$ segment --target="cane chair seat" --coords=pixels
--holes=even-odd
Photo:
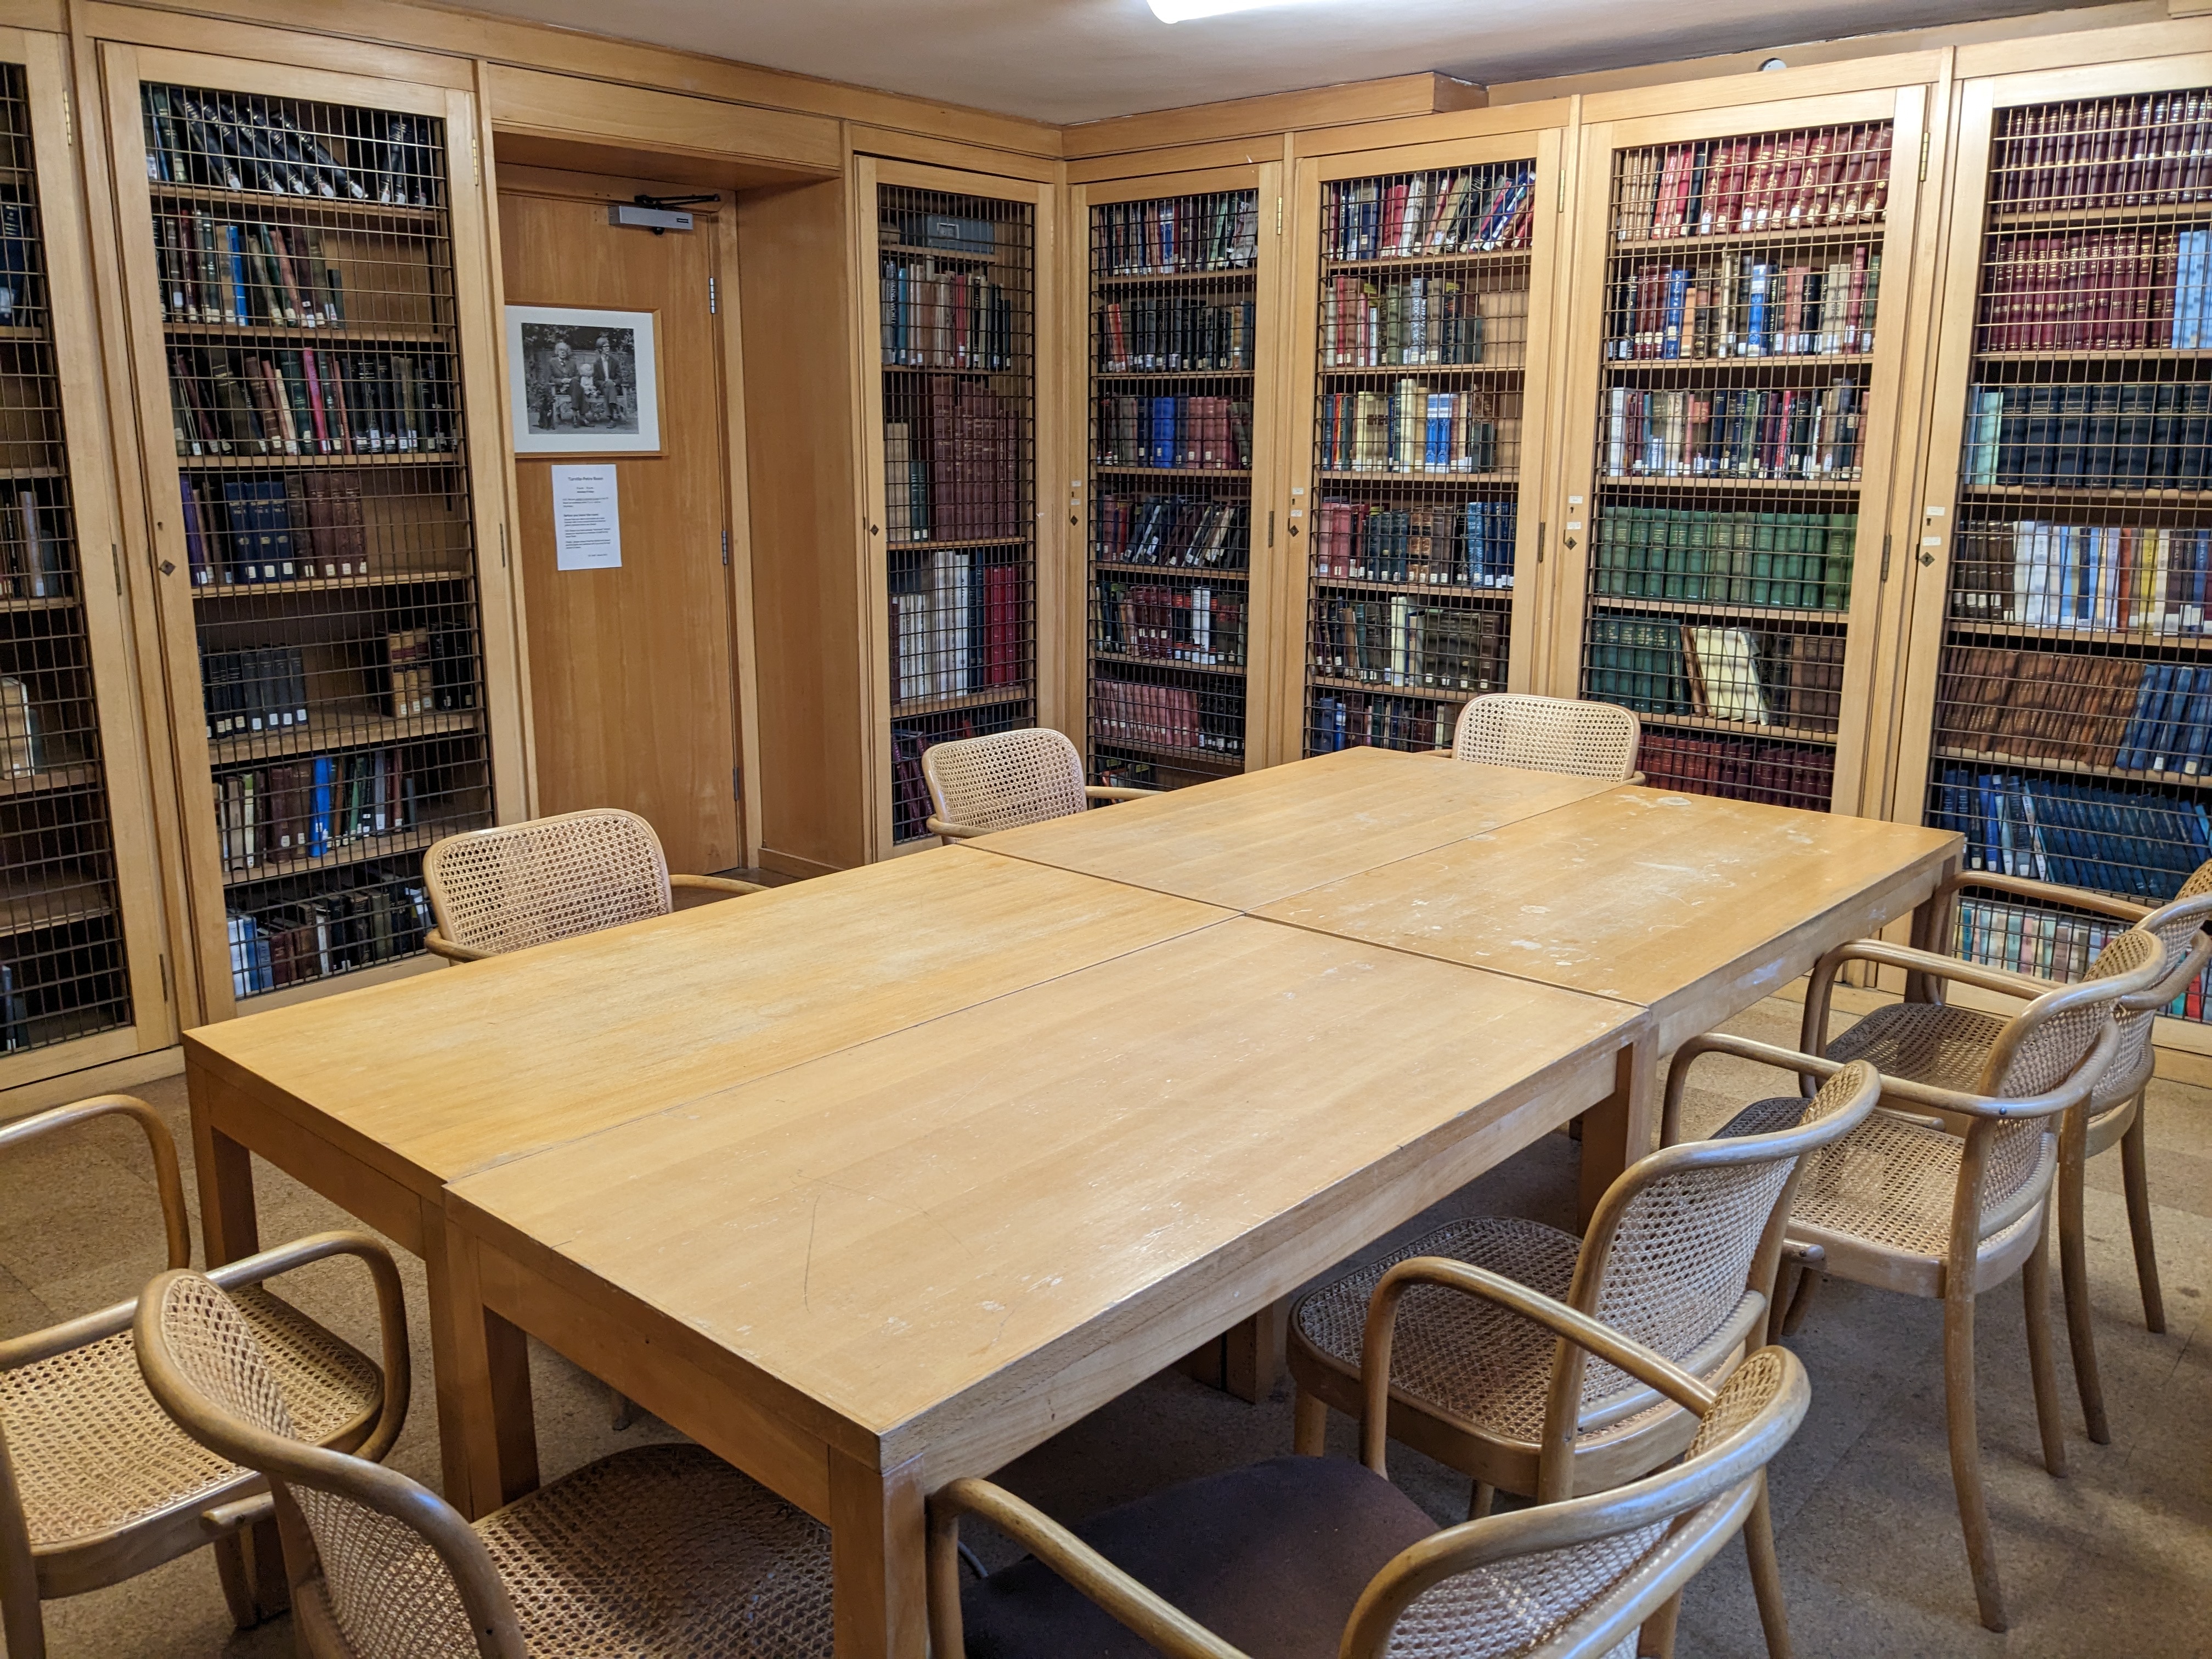
[[[2002,1017],[1948,1005],[1899,1003],[1878,1008],[1828,1041],[1825,1055],[1835,1060],[1867,1060],[1887,1077],[1900,1077],[1964,1092],[1974,1089],[1990,1050],[2008,1024]]]
[[[1634,777],[1641,732],[1639,718],[1632,711],[1610,703],[1494,692],[1474,698],[1462,708],[1455,728],[1453,754],[1458,761],[1508,766],[1625,781]]]
[[[792,1659],[832,1652],[830,1571],[827,1529],[711,1455],[695,1446],[667,1444],[621,1451],[530,1494],[473,1524],[511,1595],[528,1653],[555,1659],[629,1659],[629,1656],[716,1656],[716,1659]],[[326,1571],[310,1583],[311,1620],[359,1659],[476,1659],[478,1650],[434,1549],[414,1532],[386,1521],[359,1545],[378,1592],[340,1610],[330,1586],[354,1575],[331,1570],[329,1533],[318,1530]],[[298,1494],[311,1515],[319,1507],[315,1494]]]
[[[235,1498],[259,1484],[260,1476],[192,1442],[176,1427],[145,1389],[128,1331],[0,1374],[0,1419],[4,1419],[33,1547],[44,1558],[171,1510],[200,1510]],[[383,1376],[373,1361],[263,1288],[253,1285],[232,1293],[293,1406],[301,1436],[319,1444],[349,1447],[361,1441],[382,1407]]]

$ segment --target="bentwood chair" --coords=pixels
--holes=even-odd
[[[830,1570],[827,1529],[700,1449],[674,1444],[636,1449],[599,1461],[471,1524],[433,1493],[395,1470],[312,1443],[301,1431],[298,1401],[269,1365],[238,1303],[210,1277],[179,1270],[156,1278],[141,1298],[134,1332],[146,1387],[195,1443],[265,1475],[280,1528],[303,1651],[319,1659],[548,1659],[602,1654],[639,1659],[714,1655],[829,1656],[831,1650]],[[356,1250],[379,1250],[372,1239],[355,1238]]]
[[[252,1470],[185,1437],[165,1416],[141,1381],[133,1352],[134,1299],[0,1343],[0,1618],[10,1659],[40,1659],[46,1652],[40,1602],[108,1587],[212,1543],[229,1612],[242,1629],[264,1615],[242,1534],[272,1514],[265,1484]],[[396,1275],[383,1255],[365,1255],[380,1308],[383,1368],[263,1287],[263,1280],[337,1254],[362,1254],[348,1240],[326,1235],[300,1241],[216,1269],[210,1278],[235,1299],[240,1322],[295,1404],[298,1432],[312,1444],[354,1449],[372,1461],[387,1452],[407,1410],[410,1354]],[[128,1096],[106,1096],[48,1110],[0,1127],[0,1151],[105,1116],[128,1116],[143,1130],[151,1147],[171,1267],[190,1263],[188,1224],[173,1142],[152,1109]]]
[[[1779,1347],[1753,1352],[1717,1389],[1614,1329],[1508,1279],[1457,1261],[1419,1258],[1401,1262],[1380,1280],[1365,1317],[1362,1462],[1292,1455],[1187,1483],[1124,1505],[1070,1531],[989,1481],[956,1480],[930,1498],[929,1609],[933,1652],[943,1659],[1147,1659],[1159,1652],[1181,1659],[1380,1659],[1385,1653],[1485,1659],[1630,1659],[1642,1629],[1651,1649],[1669,1653],[1680,1591],[1763,1501],[1765,1467],[1802,1421],[1810,1394],[1800,1362]],[[1384,1424],[1395,1318],[1401,1295],[1415,1285],[1480,1299],[1535,1326],[1534,1342],[1561,1344],[1681,1408],[1697,1426],[1680,1464],[1618,1489],[1442,1528],[1387,1480]],[[1029,1549],[1030,1557],[962,1588],[957,1526],[971,1512]]]
[[[2172,902],[2154,908],[2096,892],[1987,872],[1961,872],[1940,889],[1933,908],[1942,920],[1946,943],[1959,939],[1948,902],[1962,887],[1985,890],[2111,917],[2156,936],[2166,954],[2167,972],[2149,991],[2123,999],[2116,1013],[2122,1041],[2114,1059],[2083,1106],[2062,1123],[2057,1192],[2061,1275],[2073,1364],[2089,1437],[2096,1443],[2109,1443],[2110,1430],[2102,1395],[2087,1287],[2083,1195],[2087,1161],[2117,1145],[2120,1147],[2125,1203],[2147,1329],[2160,1334],[2166,1329],[2148,1187],[2143,1097],[2155,1071],[2155,1017],[2184,994],[2212,957],[2212,938],[2203,928],[2212,917],[2212,862],[2193,872]],[[1937,1002],[1883,1011],[1891,1023],[1916,1025],[1960,1054],[1989,1044],[2001,1020]]]
[[[1157,791],[1085,784],[1082,758],[1071,740],[1054,729],[1036,726],[933,744],[922,755],[922,769],[933,809],[925,826],[944,843],[1082,812],[1091,802],[1139,799]]]
[[[1509,766],[1640,783],[1636,764],[1641,736],[1640,719],[1633,711],[1603,702],[1563,699],[1522,694],[1493,693],[1475,697],[1463,707],[1455,726],[1453,756],[1458,761]]]
[[[2165,953],[2154,935],[2131,929],[2106,947],[2083,981],[2066,987],[1878,941],[1863,941],[1830,951],[1814,969],[1803,1030],[1808,1051],[1825,1036],[1832,983],[1844,961],[1869,960],[2027,1000],[1987,1043],[1960,1044],[1948,1028],[1871,1016],[1828,1043],[1822,1058],[1717,1034],[1692,1040],[1677,1050],[1662,1109],[1662,1135],[1671,1139],[1680,1124],[1680,1091],[1693,1060],[1707,1051],[1763,1060],[1808,1080],[1834,1077],[1842,1065],[1870,1062],[1880,1069],[1884,1107],[1839,1141],[1809,1158],[1791,1203],[1788,1243],[1817,1256],[1825,1273],[1943,1303],[1945,1396],[1952,1470],[1980,1617],[1992,1632],[2006,1628],[2002,1589],[1981,1480],[1974,1374],[1975,1298],[2017,1273],[2022,1276],[2032,1380],[2045,1463],[2053,1477],[2066,1472],[2050,1330],[2046,1200],[2055,1181],[2060,1118],[2085,1102],[2121,1046],[2115,1012],[2121,1000],[2145,993],[2165,978]],[[1765,1134],[1801,1109],[1795,1097],[1764,1101],[1737,1113],[1719,1135]]]
[[[424,940],[430,951],[456,962],[469,962],[668,914],[673,909],[673,888],[735,895],[763,891],[757,884],[724,878],[669,873],[660,842],[646,819],[620,808],[591,809],[455,835],[435,842],[424,854],[424,881],[436,925]]]
[[[1607,1189],[1582,1239],[1529,1219],[1492,1218],[1456,1221],[1299,1298],[1291,1315],[1287,1358],[1297,1387],[1296,1449],[1318,1455],[1330,1406],[1352,1415],[1364,1409],[1363,1333],[1372,1290],[1405,1259],[1446,1259],[1505,1275],[1632,1338],[1713,1386],[1747,1351],[1761,1346],[1790,1198],[1802,1160],[1856,1128],[1874,1109],[1881,1088],[1872,1066],[1848,1067],[1775,1133],[1736,1141],[1666,1148],[1639,1161]],[[1470,1517],[1488,1514],[1495,1489],[1554,1501],[1644,1476],[1677,1456],[1697,1429],[1696,1419],[1613,1366],[1585,1368],[1580,1351],[1554,1342],[1496,1304],[1427,1290],[1412,1296],[1402,1315],[1390,1382],[1389,1435],[1474,1478]],[[1787,1651],[1786,1624],[1763,1510],[1748,1534],[1760,1607],[1773,1652]]]

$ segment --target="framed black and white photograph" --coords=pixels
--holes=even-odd
[[[557,307],[507,306],[506,314],[515,451],[520,454],[644,454],[660,451],[654,313]]]

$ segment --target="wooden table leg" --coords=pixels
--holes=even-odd
[[[1909,943],[1915,948],[1938,955],[1951,956],[1954,941],[1954,901],[1948,898],[1939,904],[1933,894],[1913,910]],[[1907,972],[1903,997],[1907,1002],[1927,1003],[1942,1001],[1942,981],[1916,972]],[[1961,860],[1955,857],[1943,864],[1937,876],[1937,892],[1961,869]]]
[[[1290,1304],[1287,1297],[1277,1300],[1225,1334],[1222,1386],[1231,1395],[1253,1404],[1267,1399],[1281,1373]]]
[[[918,1456],[890,1471],[879,1471],[833,1449],[829,1455],[834,1606],[834,1649],[838,1659],[925,1659],[927,1643],[926,1509]]]
[[[1656,1085],[1657,1050],[1655,1038],[1648,1030],[1617,1052],[1614,1091],[1604,1101],[1583,1112],[1577,1212],[1579,1225],[1586,1226],[1604,1192],[1627,1167],[1653,1150],[1656,1140],[1658,1093]]]
[[[426,1201],[423,1231],[432,1329],[435,1389],[446,1498],[467,1518],[476,1519],[535,1489],[539,1480],[526,1335],[484,1304],[477,1241]]]

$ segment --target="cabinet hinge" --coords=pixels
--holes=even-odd
[[[1889,575],[1893,538],[1892,535],[1885,534],[1878,582],[1886,582]]]
[[[1267,524],[1267,546],[1272,549],[1275,544],[1276,523],[1276,512],[1270,509]]]
[[[507,567],[508,562],[507,545],[507,526],[505,521],[501,521],[499,526],[501,555],[501,564],[503,568]]]
[[[721,562],[725,568],[730,564],[730,537],[728,530],[725,528],[721,532]]]
[[[1561,168],[1559,175],[1555,209],[1555,212],[1564,213],[1567,204],[1567,193],[1565,185],[1565,169]]]
[[[1283,232],[1283,198],[1279,194],[1275,205],[1275,216],[1274,234],[1279,239]]]
[[[73,146],[73,102],[68,88],[64,88],[61,92],[60,112],[62,120],[63,137],[64,148]]]
[[[1540,520],[1535,544],[1535,562],[1540,565],[1544,560],[1547,524]]]
[[[471,131],[471,142],[472,172],[475,183],[480,186],[483,180],[479,141],[477,135]]]
[[[733,799],[743,801],[741,765],[732,765],[732,791]]]
[[[709,314],[716,314],[718,311],[718,295],[717,279],[715,276],[710,274],[708,281]]]
[[[1927,179],[1932,137],[1932,131],[1923,131],[1921,140],[1918,179],[1923,181]]]
[[[123,592],[123,580],[120,571],[119,547],[114,543],[111,543],[111,554],[115,582],[115,590],[118,597]]]
[[[172,1000],[169,972],[165,952],[158,956],[162,999],[165,1005]]]

